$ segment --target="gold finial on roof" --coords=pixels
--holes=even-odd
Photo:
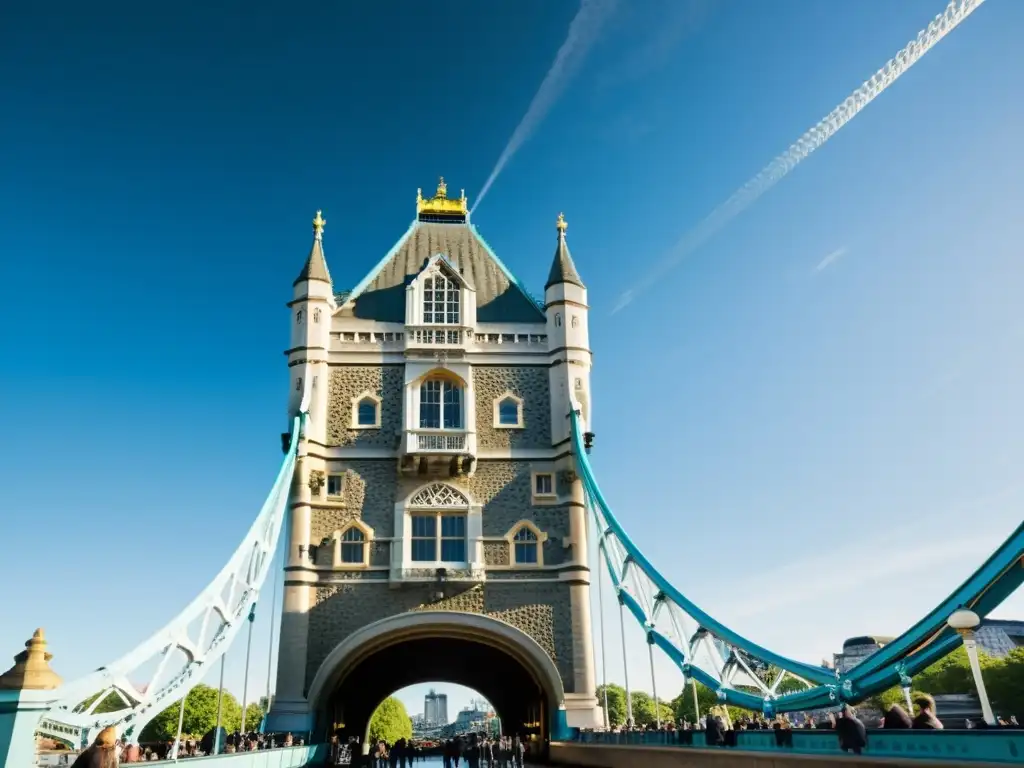
[[[563,213],[560,213],[557,218],[556,225],[557,230],[561,233],[564,233],[567,229],[568,226]]]
[[[435,196],[429,199],[423,198],[421,189],[417,189],[417,215],[424,214],[433,218],[429,220],[455,220],[464,219],[468,213],[468,202],[463,189],[459,198],[451,199],[447,198],[447,185],[443,177],[440,177],[436,191]]]
[[[40,627],[34,633],[31,639],[25,643],[25,650],[16,655],[14,666],[0,676],[0,690],[50,690],[58,688],[61,684],[61,678],[48,666],[53,654],[46,652],[46,643],[44,631]]]
[[[322,211],[317,209],[316,215],[312,222],[314,234],[317,239],[321,239],[326,222],[326,220],[322,218]]]

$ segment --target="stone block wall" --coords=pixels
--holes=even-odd
[[[547,366],[478,366],[473,366],[473,379],[475,394],[477,441],[480,449],[524,448],[543,448],[551,446],[550,399],[549,371]],[[502,429],[494,427],[494,400],[509,391],[522,400],[524,429]]]
[[[449,596],[434,602],[432,595],[437,586],[430,584],[408,584],[399,589],[392,589],[385,583],[358,583],[327,585],[315,588],[315,599],[309,615],[308,653],[305,685],[307,689],[321,664],[333,648],[358,629],[379,620],[412,611],[443,610],[481,614],[501,620],[518,628],[535,640],[552,659],[562,678],[566,692],[573,692],[572,630],[569,585],[555,580],[548,583],[511,584],[498,582],[472,586],[448,585]]]
[[[402,393],[404,378],[404,367],[399,365],[373,366],[352,365],[332,367],[329,381],[327,443],[332,446],[355,446],[392,449],[397,447],[398,433],[402,427]],[[380,398],[380,429],[351,429],[353,398],[367,391]]]

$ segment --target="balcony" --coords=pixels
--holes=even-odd
[[[476,434],[465,430],[439,429],[409,429],[403,433],[401,469],[403,473],[412,474],[443,476],[455,476],[472,474],[476,450]]]
[[[449,325],[423,325],[421,326],[407,326],[405,334],[405,348],[433,350],[444,349],[461,349],[473,341],[473,332],[461,326]]]

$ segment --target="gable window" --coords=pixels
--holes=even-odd
[[[513,538],[514,550],[514,560],[516,564],[526,564],[535,565],[539,563],[538,550],[539,544],[537,535],[530,529],[524,526],[517,531]]]
[[[466,515],[447,513],[416,513],[411,516],[411,559],[416,562],[440,562],[459,563],[466,562]]]
[[[341,540],[341,562],[345,564],[361,564],[365,562],[365,556],[366,538],[363,532],[355,527],[350,527],[344,531]]]
[[[430,276],[425,278],[423,282],[423,320],[425,324],[436,324],[459,325],[461,316],[460,307],[460,286],[455,280],[439,271]]]
[[[494,427],[510,429],[523,427],[523,400],[509,391],[494,399]]]
[[[327,497],[339,497],[343,494],[344,484],[344,475],[340,474],[332,474],[327,476]]]
[[[455,383],[446,379],[434,378],[422,382],[420,389],[420,411],[419,426],[423,429],[463,429],[462,406],[462,389]]]

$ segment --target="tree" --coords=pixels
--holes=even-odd
[[[644,691],[631,692],[633,719],[636,725],[645,726],[658,723],[659,715],[661,722],[671,721],[674,717],[673,709],[663,701],[657,701],[657,712],[654,699]]]
[[[607,701],[608,707],[607,720],[609,727],[616,727],[624,724],[626,720],[626,698],[624,688],[615,684],[609,684],[606,686],[599,686],[597,690],[597,696],[599,705],[604,709],[605,701],[605,689],[607,686]]]
[[[999,712],[1008,715],[1015,714],[1019,716],[1024,714],[1024,647],[1018,647],[1013,650],[1004,658],[1000,660],[999,666],[985,672],[986,686],[994,705]]]
[[[249,703],[246,708],[245,724],[243,725],[241,730],[245,732],[251,732],[257,730],[264,716],[265,711],[260,704],[254,703]],[[240,705],[239,707],[239,717],[240,715]]]
[[[403,704],[397,698],[389,697],[380,704],[371,717],[370,721],[369,736],[371,742],[384,741],[393,745],[400,738],[410,739],[412,735],[412,723]]]
[[[185,709],[182,730],[183,734],[201,737],[215,727],[217,721],[218,689],[199,683],[190,691],[185,700]],[[173,740],[176,736],[180,709],[180,701],[169,706],[150,721],[143,730],[139,740],[144,742],[165,741]],[[241,706],[230,692],[224,690],[222,702],[221,724],[229,733],[238,730],[241,723]]]
[[[679,695],[671,702],[671,706],[677,718],[686,720],[691,724],[697,722],[698,716],[694,709],[693,692],[693,682],[689,682],[683,688]],[[717,694],[706,686],[700,683],[696,683],[697,695],[700,716],[706,716],[711,708],[719,705]]]

